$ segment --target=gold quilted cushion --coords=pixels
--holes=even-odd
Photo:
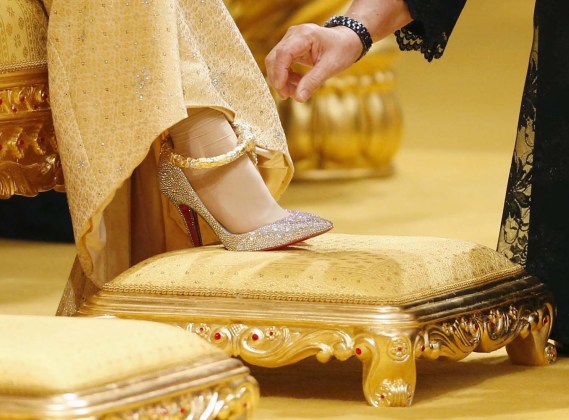
[[[48,21],[44,10],[39,0],[1,0],[0,5],[0,73],[45,66],[47,57],[47,31]]]
[[[167,325],[141,321],[134,321],[1,315],[0,320],[0,394],[35,396],[74,392],[185,364],[190,364],[208,357],[221,354],[219,350],[193,334]]]
[[[114,292],[233,297],[260,299],[391,305],[402,305],[420,298],[426,298],[520,273],[522,269],[491,249],[469,242],[449,239],[422,237],[391,237],[333,234],[327,234],[285,250],[266,252],[230,252],[220,247],[207,247],[167,253],[142,262],[124,273],[105,286],[104,291]]]

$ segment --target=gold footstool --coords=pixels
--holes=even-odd
[[[363,389],[367,401],[374,406],[409,406],[413,400],[416,380],[415,359],[462,359],[472,352],[489,352],[506,346],[512,362],[529,365],[545,365],[556,360],[555,348],[547,342],[554,315],[553,299],[539,281],[493,250],[468,242],[436,238],[390,237],[328,234],[282,251],[247,253],[229,252],[217,246],[180,251],[157,256],[132,268],[111,282],[81,308],[80,314],[86,316],[111,316],[159,321],[179,326],[202,336],[229,354],[237,356],[254,365],[276,367],[294,363],[313,355],[323,363],[335,357],[341,361],[357,356],[363,363]]]
[[[178,419],[245,418],[259,399],[257,385],[241,362],[228,356],[198,337],[168,326],[154,323],[117,320],[82,319],[28,316],[0,316],[0,418],[53,419],[83,418],[124,419]]]

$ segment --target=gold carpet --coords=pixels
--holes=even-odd
[[[335,221],[337,232],[395,235],[431,235],[466,239],[494,247],[496,242],[531,37],[532,0],[478,0],[470,2],[449,46],[445,59],[437,63],[426,64],[417,54],[403,54],[398,64],[400,85],[398,89],[406,118],[406,135],[403,148],[396,160],[396,173],[392,178],[330,183],[295,183],[283,198],[284,206],[318,213]],[[511,366],[504,351],[488,355],[474,355],[459,363],[439,362],[419,362],[417,388],[414,405],[408,409],[377,410],[366,405],[361,389],[361,368],[358,361],[322,365],[314,361],[274,370],[253,368],[263,394],[257,419],[362,419],[379,417],[389,419],[569,419],[569,358],[559,360],[555,365],[543,368]],[[53,315],[74,256],[73,246],[9,241],[0,241],[0,313]]]

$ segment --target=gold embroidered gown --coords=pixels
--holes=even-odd
[[[188,109],[196,107],[213,107],[225,113],[228,119],[250,124],[257,139],[259,168],[271,192],[278,197],[292,178],[292,166],[274,102],[249,50],[221,0],[44,0],[49,13],[48,52],[50,93],[55,127],[60,150],[81,270],[76,266],[68,284],[59,311],[60,315],[73,313],[82,299],[135,263],[161,252],[188,247],[190,243],[176,212],[159,193],[156,175],[159,139],[170,127],[188,115]]]

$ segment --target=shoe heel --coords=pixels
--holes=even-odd
[[[178,209],[182,217],[185,222],[188,234],[194,247],[203,246],[199,224],[196,212],[188,206],[184,204],[179,204]]]

